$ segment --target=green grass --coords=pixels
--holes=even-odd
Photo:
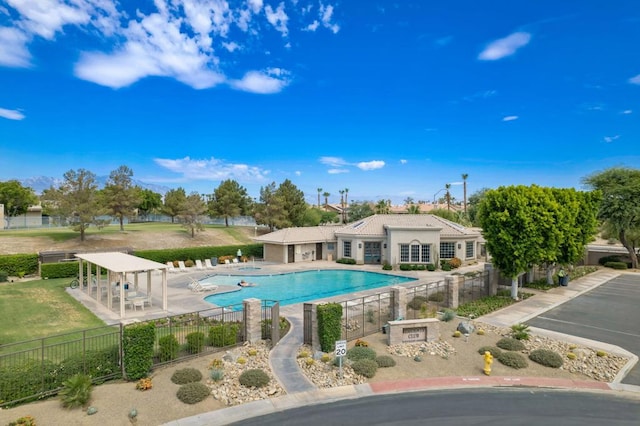
[[[98,318],[90,311],[65,291],[70,279],[38,280],[0,285],[0,310],[3,318],[0,322],[0,345],[11,343],[104,326],[104,322]],[[68,337],[59,338],[65,341]],[[50,341],[55,342],[55,338]]]

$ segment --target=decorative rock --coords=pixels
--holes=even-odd
[[[464,335],[469,335],[473,333],[475,329],[475,328],[471,322],[460,322],[457,327],[457,330],[461,332]]]
[[[89,407],[88,407],[86,412],[88,416],[89,415],[97,414],[98,410],[96,407],[92,406]]]

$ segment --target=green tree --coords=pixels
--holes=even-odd
[[[182,210],[178,217],[182,223],[182,226],[190,232],[192,238],[194,238],[196,232],[204,231],[204,226],[202,222],[202,215],[207,211],[207,207],[201,196],[197,192],[193,192],[188,196],[186,198]]]
[[[10,220],[12,218],[26,213],[29,207],[38,203],[38,199],[32,188],[24,187],[18,180],[8,180],[10,181],[0,182],[0,204],[3,204],[9,227],[11,224]]]
[[[267,225],[271,231],[275,230],[280,217],[284,215],[284,205],[283,201],[276,192],[276,185],[274,181],[272,183],[260,189],[260,202],[255,206],[254,213],[254,217],[258,225]]]
[[[418,214],[423,213],[420,211],[420,207],[418,204],[414,204],[412,203],[407,206],[407,213],[412,214]]]
[[[281,200],[283,209],[281,217],[277,224],[277,228],[284,228],[298,226],[302,226],[305,212],[307,210],[308,206],[305,200],[303,191],[299,190],[288,178],[282,183],[281,183],[276,191],[277,198]]]
[[[325,192],[322,194],[325,200],[325,204],[324,202],[325,207],[328,206],[328,198],[330,195],[330,193],[329,192]]]
[[[390,204],[389,200],[380,200],[375,206],[375,213],[378,214],[389,214],[390,210]]]
[[[609,230],[613,231],[622,245],[627,249],[631,260],[632,268],[638,268],[638,256],[634,242],[629,236],[637,234],[640,229],[640,170],[622,167],[615,167],[583,178],[583,182],[589,187],[600,191],[602,195],[602,200],[599,207],[598,218],[604,222]]]
[[[237,217],[243,214],[248,214],[252,203],[251,197],[247,194],[247,190],[234,180],[229,179],[224,181],[216,188],[209,204],[209,211],[211,216],[224,217],[225,222],[225,226],[229,227],[229,218]]]
[[[351,221],[354,222],[370,216],[374,215],[375,213],[372,206],[373,202],[359,202],[355,201],[350,205],[349,212]]]
[[[469,196],[468,201],[467,211],[469,220],[471,224],[475,226],[479,226],[477,221],[477,217],[478,207],[484,196],[489,189],[485,187],[478,190]]]
[[[179,188],[170,190],[165,194],[164,203],[161,209],[163,213],[168,215],[171,217],[172,223],[174,223],[174,219],[184,211],[186,200],[186,193],[183,188],[179,187]]]
[[[549,234],[548,230],[553,226],[553,218],[550,213],[544,211],[545,207],[551,200],[550,194],[535,186],[530,187],[522,186],[509,186],[487,191],[479,207],[478,217],[487,246],[488,250],[492,257],[492,263],[506,276],[512,279],[511,296],[516,300],[518,296],[518,276],[528,270],[531,263],[550,256],[544,251],[549,250],[550,245],[545,243],[544,239]]]
[[[111,172],[108,180],[102,192],[104,206],[107,208],[110,213],[118,219],[121,231],[124,231],[124,218],[133,216],[135,208],[140,204],[139,191],[132,182],[133,171],[127,166],[123,165]]]
[[[96,224],[96,217],[103,213],[98,194],[98,190],[96,182],[96,176],[90,171],[83,169],[79,169],[76,171],[70,170],[64,174],[64,182],[57,188],[52,187],[44,191],[42,198],[44,202],[48,203],[50,208],[58,214],[64,217],[70,225],[73,230],[80,233],[80,240],[85,241],[85,232],[92,224]]]
[[[162,206],[162,195],[151,190],[139,188],[139,192],[138,197],[140,201],[137,207],[140,214],[145,217],[154,212],[159,211]]]

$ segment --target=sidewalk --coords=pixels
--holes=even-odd
[[[520,386],[608,391],[613,390],[640,393],[640,387],[619,384],[627,371],[637,362],[638,357],[619,347],[560,334],[540,329],[532,329],[534,333],[600,347],[612,353],[617,353],[630,358],[628,365],[612,383],[558,379],[539,377],[442,377],[411,380],[400,380],[327,389],[317,389],[306,377],[299,368],[296,361],[297,350],[302,343],[302,313],[297,310],[289,310],[285,306],[281,311],[292,323],[291,331],[276,345],[270,356],[271,367],[278,380],[288,394],[283,397],[258,401],[174,421],[165,425],[170,426],[223,425],[300,406],[326,403],[344,399],[352,399],[377,394],[451,388],[476,387]],[[571,282],[568,287],[558,287],[482,317],[482,322],[501,327],[509,327],[514,324],[523,323],[536,316],[607,282],[621,274],[612,270],[602,270]]]

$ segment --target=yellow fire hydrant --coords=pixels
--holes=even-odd
[[[484,370],[485,375],[490,375],[491,371],[491,365],[493,361],[493,357],[489,351],[485,351],[484,356],[484,360],[485,364],[483,372]]]

